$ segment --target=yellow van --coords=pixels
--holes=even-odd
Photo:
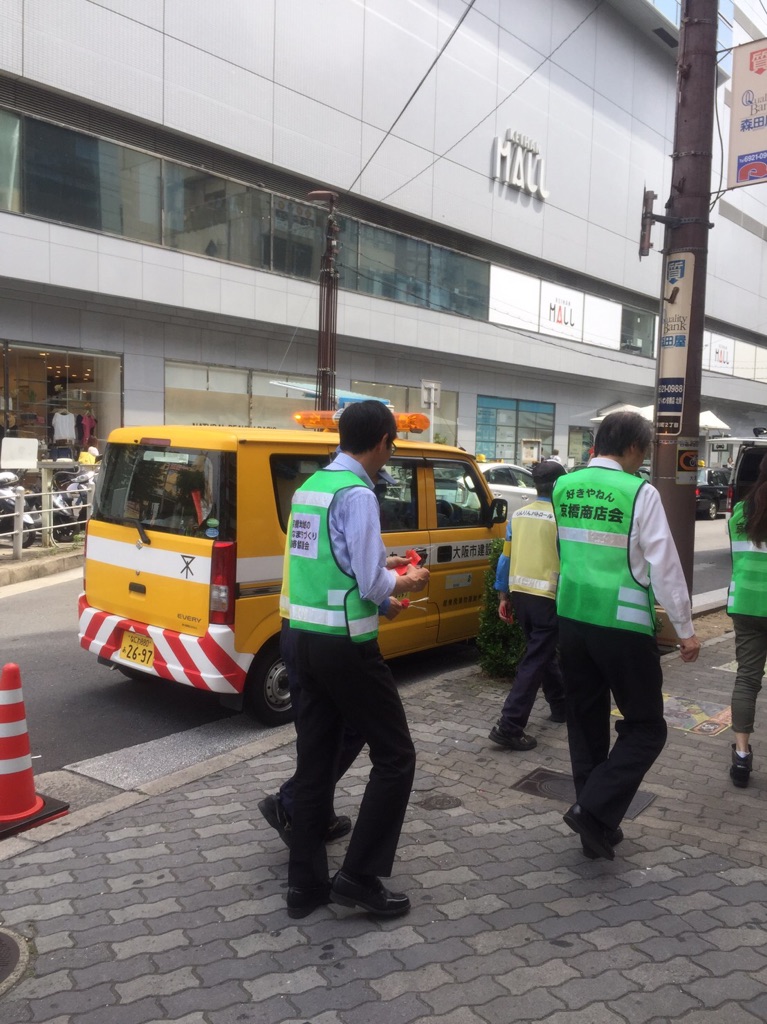
[[[293,493],[310,475],[330,461],[338,443],[338,434],[313,431],[169,425],[119,428],[109,435],[87,532],[83,591],[79,603],[79,643],[108,666],[132,677],[158,677],[220,694],[229,705],[246,706],[268,725],[292,719],[290,694],[279,652],[280,618],[278,608],[287,525]],[[503,536],[507,502],[493,499],[473,457],[458,448],[402,440],[386,468],[396,482],[379,494],[382,533],[389,554],[402,554],[414,548],[432,572],[426,598],[382,624],[379,643],[385,657],[393,657],[476,636],[491,540]]]

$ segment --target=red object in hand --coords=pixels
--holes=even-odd
[[[407,609],[408,608],[410,604],[410,600],[407,598],[403,598],[400,603],[403,609]]]
[[[421,556],[413,549],[406,550],[405,557],[408,558],[410,564],[416,566],[421,562]],[[395,569],[395,572],[400,575],[404,575],[408,571],[409,565],[400,566]]]

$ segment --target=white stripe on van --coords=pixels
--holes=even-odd
[[[149,545],[142,545],[90,535],[87,544],[87,560],[101,562],[111,566],[173,579],[181,579],[208,585],[210,581],[211,561],[210,556],[184,554]],[[138,532],[135,539],[139,541]]]
[[[282,578],[284,555],[272,556],[237,558],[236,583],[250,583],[272,581],[280,581]]]

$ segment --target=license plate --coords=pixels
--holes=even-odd
[[[120,653],[121,658],[137,665],[148,668],[152,667],[155,654],[155,646],[153,641],[150,637],[133,633],[124,633]]]

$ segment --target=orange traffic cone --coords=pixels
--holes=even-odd
[[[6,837],[65,814],[70,805],[36,794],[19,669],[16,664],[5,664],[0,679],[0,838]]]

